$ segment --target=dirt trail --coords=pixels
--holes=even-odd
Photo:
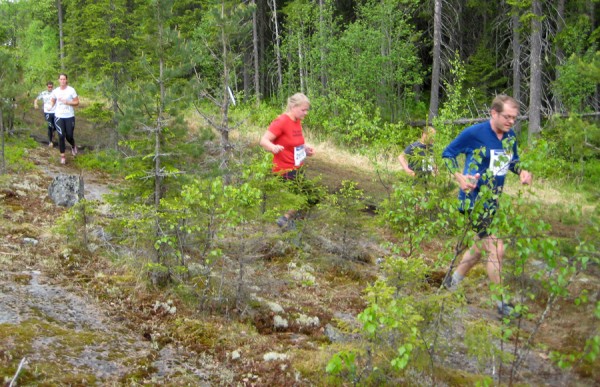
[[[84,191],[85,199],[102,201],[102,196],[111,192],[109,187],[110,181],[107,182],[107,178],[91,172],[77,168],[73,161],[73,156],[67,155],[67,165],[60,165],[59,153],[58,149],[43,146],[35,150],[34,162],[38,165],[42,173],[52,178],[56,177],[60,174],[64,174],[82,176],[84,181]],[[67,149],[68,154],[71,149]]]
[[[4,203],[0,233],[4,236],[0,246],[0,373],[4,383],[10,382],[21,360],[25,358],[26,362],[17,379],[18,385],[118,385],[133,382],[161,385],[211,385],[210,380],[222,379],[226,371],[209,356],[195,353],[172,345],[157,345],[153,338],[140,330],[132,329],[132,325],[110,309],[114,306],[92,298],[83,291],[73,279],[56,272],[62,269],[47,265],[56,265],[54,259],[70,259],[70,252],[59,246],[48,231],[60,210],[47,198],[47,189],[53,177],[61,173],[80,175],[84,176],[85,198],[91,200],[101,200],[102,196],[110,191],[100,176],[77,170],[72,162],[64,166],[58,163],[58,150],[41,147],[31,151],[29,157],[40,167],[38,172],[16,177],[0,193]]]

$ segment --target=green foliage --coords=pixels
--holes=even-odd
[[[334,94],[327,97],[316,97],[311,99],[311,112],[307,117],[305,121],[305,125],[313,130],[317,137],[326,138],[334,138],[338,143],[353,146],[363,143],[367,143],[377,138],[381,132],[380,126],[381,120],[373,105],[366,101],[361,104],[356,103],[360,98],[357,93],[350,91],[344,96]]]
[[[565,24],[563,28],[556,37],[556,43],[565,53],[567,57],[579,56],[584,54],[591,46],[597,45],[597,41],[594,41],[593,32],[594,27],[590,22],[589,16],[579,10],[568,16],[572,16]]]
[[[586,340],[583,349],[577,352],[567,353],[562,353],[558,351],[552,351],[550,354],[551,359],[562,369],[566,369],[571,368],[580,363],[584,363],[593,366],[600,356],[600,335],[594,334]],[[600,302],[597,301],[595,307],[594,315],[596,320],[600,320]]]
[[[96,213],[98,202],[84,200],[78,200],[78,202],[62,214],[55,224],[54,231],[65,239],[70,246],[75,247],[87,247],[87,238],[90,221]]]
[[[89,170],[102,171],[110,174],[114,176],[125,176],[133,172],[132,171],[141,166],[134,163],[130,160],[124,159],[120,153],[115,150],[106,149],[104,150],[97,150],[93,152],[88,152],[78,155],[76,161],[78,167]]]
[[[577,116],[571,116],[565,119],[558,118],[550,120],[543,135],[543,139],[533,144],[527,155],[523,159],[531,164],[531,168],[542,176],[570,183],[574,182],[578,185],[584,185],[588,191],[598,192],[595,182],[600,178],[600,164],[599,160],[600,138],[600,130],[597,124],[583,119]]]
[[[358,189],[355,182],[345,180],[341,182],[341,187],[337,192],[330,194],[326,194],[317,207],[319,211],[317,222],[328,227],[320,227],[319,231],[320,235],[327,234],[330,238],[339,242],[341,249],[340,253],[344,257],[352,259],[359,259],[356,255],[358,248],[357,242],[360,236],[364,236],[369,222],[363,211],[366,207],[364,194],[362,190]]]
[[[405,368],[413,357],[413,351],[424,350],[424,342],[419,338],[420,327],[424,319],[420,311],[420,303],[413,297],[396,297],[397,288],[387,285],[384,280],[379,280],[366,289],[366,296],[369,306],[358,315],[358,319],[363,325],[363,329],[368,338],[378,346],[378,351],[387,352],[388,346],[393,349],[389,362],[393,369],[399,371]]]
[[[326,367],[326,372],[334,375],[344,379],[353,381],[357,379],[356,354],[354,351],[340,351],[332,356]]]
[[[4,150],[4,159],[7,171],[16,173],[33,170],[35,166],[26,156],[28,150],[37,146],[37,143],[30,137],[11,136],[7,138]]]
[[[305,210],[313,204],[319,201],[323,194],[322,189],[317,182],[309,179],[303,174],[295,181],[287,181],[281,178],[279,175],[272,172],[272,154],[260,151],[258,155],[247,164],[245,165],[241,173],[240,183],[248,184],[251,188],[257,190],[260,194],[260,217],[271,222],[285,212],[291,209],[300,209]]]
[[[478,320],[467,323],[464,342],[467,347],[467,351],[468,355],[476,358],[479,366],[482,371],[489,362],[499,359],[503,362],[510,362],[511,356],[507,353],[502,351],[495,343],[501,338],[502,333],[500,328],[489,323],[490,321]]]
[[[528,153],[522,156],[522,161],[527,164],[527,169],[534,173],[536,177],[545,178],[560,179],[560,176],[568,169],[571,164],[558,157],[559,152],[558,145],[554,142],[541,138],[529,144]],[[562,172],[557,174],[557,170]]]
[[[466,88],[473,91],[471,94],[477,106],[487,106],[491,97],[500,90],[507,90],[508,79],[503,73],[503,69],[497,66],[497,61],[488,41],[482,40],[478,46],[476,52],[470,56],[464,67],[465,83]]]
[[[244,39],[252,35],[250,21],[253,9],[248,3],[228,0],[208,2],[200,22],[194,21],[196,27],[191,33],[189,56],[194,67],[195,79],[192,79],[198,89],[195,94],[202,99],[208,94],[213,96],[212,101],[218,103],[225,98],[225,85],[233,86],[233,82],[230,78],[233,74],[233,69],[241,65],[243,56],[238,54],[238,49],[245,44]]]
[[[107,127],[112,121],[113,117],[113,113],[107,109],[106,104],[96,101],[78,110],[79,114],[84,117],[93,124],[93,130],[103,131],[107,129]]]
[[[412,187],[407,184],[396,186],[389,200],[385,200],[380,207],[379,213],[386,227],[392,231],[397,239],[394,248],[394,252],[406,257],[410,257],[421,252],[422,245],[441,232],[448,226],[448,217],[444,208],[447,204],[443,192],[436,183],[437,179],[432,176],[428,176],[413,182]]]
[[[462,126],[447,124],[445,122],[450,122],[463,117],[468,116],[468,101],[472,100],[474,92],[472,88],[465,90],[466,69],[464,64],[455,52],[455,57],[450,63],[451,67],[449,80],[445,82],[444,86],[447,91],[447,97],[440,109],[438,116],[433,119],[433,126],[437,129],[436,138],[436,144],[448,144],[463,128]]]
[[[286,107],[276,106],[266,103],[261,103],[258,108],[253,104],[242,105],[236,109],[236,114],[242,117],[247,117],[248,121],[257,126],[266,130],[273,120],[273,117],[277,117]],[[313,114],[312,108],[308,117]]]
[[[557,69],[560,75],[554,82],[554,91],[570,112],[589,112],[591,105],[590,103],[596,91],[596,87],[600,82],[600,51],[592,51],[582,56],[571,55],[564,65],[559,65]]]
[[[334,122],[332,131],[342,133],[350,142],[365,137],[370,138],[369,133],[377,131],[377,122],[370,123],[368,117],[379,116],[383,112],[386,121],[399,116],[401,103],[410,103],[413,93],[413,86],[422,80],[421,66],[416,53],[416,38],[409,17],[413,5],[409,2],[398,3],[393,1],[369,2],[360,6],[357,15],[357,20],[340,30],[327,1],[322,9],[315,7],[308,1],[294,1],[283,8],[287,18],[287,32],[282,43],[282,50],[289,60],[286,70],[286,89],[291,90],[305,90],[313,100],[317,96],[325,98],[321,108],[325,112],[320,117]],[[298,84],[297,73],[306,73],[302,84]]]
[[[48,81],[57,79],[58,69],[58,55],[56,55],[56,48],[58,45],[58,33],[57,28],[54,22],[57,18],[55,7],[48,7],[51,2],[40,1],[36,3],[35,8],[39,6],[46,10],[47,15],[54,15],[52,22],[34,19],[23,32],[24,36],[22,41],[24,77],[27,85],[34,87],[41,87]]]

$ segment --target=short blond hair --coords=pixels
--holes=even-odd
[[[512,97],[509,96],[504,94],[500,94],[495,97],[492,102],[491,109],[499,113],[503,113],[504,106],[505,104],[509,104],[511,105],[518,110],[519,110],[519,104],[517,100]]]
[[[306,95],[302,93],[296,93],[288,98],[287,103],[287,107],[286,111],[289,112],[294,107],[301,105],[305,103],[310,105],[310,102]]]

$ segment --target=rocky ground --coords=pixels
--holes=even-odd
[[[99,183],[96,176],[75,170],[73,165],[60,166],[56,156],[58,151],[41,147],[32,151],[29,157],[41,167],[36,171],[11,177],[0,194],[3,204],[0,251],[0,368],[5,383],[15,377],[6,372],[22,362],[23,366],[18,379],[24,385],[116,385],[132,383],[150,383],[158,385],[210,385],[209,381],[219,380],[226,384],[234,379],[226,367],[207,354],[196,353],[175,344],[157,346],[152,338],[131,324],[109,303],[104,302],[79,283],[85,275],[102,275],[101,271],[108,268],[83,262],[86,258],[62,245],[62,241],[50,232],[53,222],[64,210],[51,202],[47,194],[52,178],[60,173],[84,175],[86,200],[96,200],[109,190],[106,185]],[[75,266],[85,266],[78,275],[69,269]]]

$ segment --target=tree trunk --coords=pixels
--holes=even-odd
[[[258,11],[257,15],[258,19],[258,54],[259,82],[260,90],[257,90],[261,97],[270,94],[270,90],[265,86],[267,85],[268,75],[266,71],[259,71],[264,66],[266,53],[265,44],[265,30],[266,26],[264,21],[269,19],[266,18],[265,12],[268,7],[266,4],[266,0],[258,0],[257,7]],[[271,44],[270,40],[268,44]]]
[[[155,203],[154,201],[155,207],[158,211],[160,204],[162,188],[161,157],[161,134],[163,118],[163,109],[165,98],[164,71],[164,58],[159,58],[159,77],[160,97],[155,133],[155,154],[154,158],[155,164],[155,190],[154,195]]]
[[[520,31],[521,25],[519,12],[517,7],[513,7],[513,14],[511,18],[512,26],[512,56],[513,54],[512,63],[512,84],[513,96],[517,101],[521,102],[521,52]],[[520,133],[522,125],[520,121],[517,121],[514,126],[515,133]]]
[[[260,104],[261,99],[260,90],[260,81],[258,45],[258,28],[256,0],[253,0],[254,9],[253,14],[252,28],[253,34],[253,52],[254,74],[254,85],[256,104],[257,108]]]
[[[222,118],[220,127],[222,160],[221,161],[220,169],[227,170],[229,165],[229,155],[231,147],[229,140],[228,119],[228,108],[230,99],[229,94],[229,64],[227,56],[228,53],[227,48],[228,39],[224,28],[222,26],[221,31],[222,57],[223,67],[223,97],[221,107]],[[224,5],[224,1],[222,4],[222,18],[225,19]],[[228,180],[227,174],[225,177],[226,181]]]
[[[327,85],[325,67],[325,61],[326,55],[325,48],[324,15],[323,17],[324,9],[324,4],[323,0],[319,0],[319,24],[320,46],[321,46],[320,53],[320,79],[323,92],[327,90]]]
[[[556,28],[556,34],[557,36],[563,31],[565,23],[564,22],[564,16],[565,4],[564,0],[558,0],[556,8],[557,13]],[[558,80],[560,77],[560,71],[558,66],[562,65],[564,62],[564,53],[559,43],[556,47],[556,55],[555,76],[555,80]],[[553,93],[553,108],[555,113],[560,112],[562,103],[559,97],[556,93]]]
[[[280,46],[280,41],[279,28],[277,19],[277,15],[276,0],[272,0],[271,6],[272,6],[273,18],[275,37],[275,51],[277,67],[277,72],[278,88],[277,93],[281,93],[282,89],[283,78],[282,73],[282,64]]]
[[[532,7],[533,17],[531,23],[531,46],[530,67],[531,71],[530,78],[529,125],[529,129],[528,136],[530,140],[537,137],[541,131],[541,119],[542,71],[541,67],[542,31],[541,16],[542,18],[541,4],[540,0],[533,0]]]
[[[5,159],[5,130],[3,120],[4,120],[3,115],[3,110],[0,106],[0,135],[1,139],[0,140],[1,142],[0,147],[1,145],[0,151],[1,149],[0,168],[0,175],[4,175],[6,170]]]
[[[62,4],[62,0],[57,0],[58,19],[59,31],[59,49],[60,61],[61,71],[64,71],[65,67],[64,60],[65,53],[64,55],[64,46],[63,23],[63,17]]]
[[[114,71],[113,74],[113,81],[112,102],[113,120],[112,118],[113,127],[111,131],[111,140],[110,138],[111,147],[116,150],[118,147],[118,126],[119,122],[118,117],[119,113],[118,96],[118,91],[119,85],[118,72]]]
[[[588,14],[590,18],[590,23],[593,30],[597,30],[596,20],[595,1],[588,0],[587,4],[588,8]],[[600,110],[600,82],[596,87],[592,102],[592,106],[594,111]]]
[[[434,5],[434,22],[433,45],[433,56],[432,75],[429,112],[428,119],[430,123],[438,114],[439,104],[440,74],[441,52],[441,24],[442,0],[435,0]]]
[[[300,92],[305,93],[305,86],[304,67],[303,55],[302,46],[302,38],[300,34],[298,34],[298,67],[300,83]]]

